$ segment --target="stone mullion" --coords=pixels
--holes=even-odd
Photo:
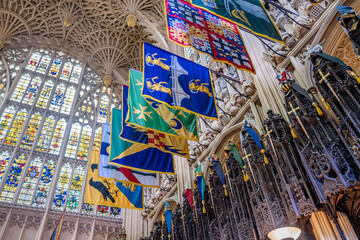
[[[1,50],[0,52],[0,61],[3,63],[5,71],[6,81],[7,81],[6,86],[9,87],[10,87],[10,77],[11,79],[9,67],[7,62],[6,61],[5,57],[2,52]],[[4,98],[1,100],[0,98],[0,106],[3,106],[3,102],[5,102],[6,97],[4,93]],[[9,92],[8,90],[7,92]]]

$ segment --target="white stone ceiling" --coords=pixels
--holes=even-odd
[[[127,73],[129,67],[141,70],[142,48],[143,41],[155,43],[164,48],[168,48],[165,38],[165,26],[162,0],[1,0],[0,5],[0,44],[23,46],[33,45],[63,48],[85,60],[103,74],[114,74],[120,76]],[[129,14],[136,15],[137,23],[133,28],[127,25],[126,19]]]

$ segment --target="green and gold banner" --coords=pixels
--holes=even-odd
[[[270,39],[270,40],[284,44],[284,43],[278,30],[268,14],[261,1],[259,0],[222,0],[224,1],[216,0],[192,0],[192,4],[197,7],[204,9],[218,16],[222,17],[247,29],[256,35]]]

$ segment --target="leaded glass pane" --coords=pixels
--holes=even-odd
[[[73,69],[70,80],[70,82],[77,83],[79,82],[79,80],[82,68],[80,65],[76,65]]]
[[[93,213],[93,209],[94,205],[92,204],[87,203],[83,203],[82,212],[84,214],[91,214]]]
[[[109,98],[107,95],[103,95],[101,98],[100,103],[98,119],[98,122],[105,123],[106,121],[107,116],[108,112]]]
[[[63,68],[60,78],[61,79],[66,81],[69,80],[70,74],[71,76],[71,72],[73,65],[73,64],[69,62],[66,62]]]
[[[40,113],[36,113],[34,114],[33,114],[30,120],[23,138],[20,147],[21,147],[29,149],[31,148],[34,141],[35,136],[40,124],[42,117]]]
[[[4,188],[0,196],[0,201],[10,202],[14,199],[14,195],[19,183],[27,157],[23,154],[20,154],[15,158],[8,176],[6,180]]]
[[[70,136],[67,147],[65,155],[66,157],[70,157],[75,158],[78,145],[79,145],[79,142],[81,130],[81,125],[78,123],[74,123],[72,126],[71,133],[70,131]]]
[[[100,127],[98,127],[95,132],[95,138],[94,136],[93,146],[92,150],[96,150],[98,151],[100,150],[101,138],[102,128]]]
[[[59,59],[57,58],[56,57],[53,61],[49,74],[51,76],[56,77],[58,74],[60,67],[62,63],[63,62]]]
[[[72,167],[70,163],[65,163],[62,167],[60,172],[60,176],[57,185],[55,192],[55,196],[54,196],[52,208],[55,209],[63,209],[63,205],[65,204],[67,194],[70,183],[72,170]]]
[[[72,86],[68,88],[66,92],[65,98],[63,102],[62,108],[61,109],[61,113],[66,114],[70,114],[71,109],[74,99],[76,91],[74,87]]]
[[[36,149],[37,151],[46,152],[49,146],[51,139],[51,138],[55,124],[55,120],[54,116],[50,116],[46,118],[42,129],[39,138]]]
[[[51,58],[51,57],[46,55],[44,56],[43,56],[39,65],[36,71],[37,72],[45,74],[50,62]]]
[[[110,211],[110,215],[111,217],[120,218],[121,216],[121,208],[111,207]]]
[[[41,170],[43,162],[41,158],[37,157],[31,161],[29,168],[26,174],[24,182],[22,185],[21,191],[19,196],[18,203],[26,205],[30,205],[32,197],[36,187],[36,184],[40,175]]]
[[[0,142],[3,141],[4,138],[15,114],[16,114],[16,110],[14,106],[10,106],[6,108],[5,109],[0,119]]]
[[[19,102],[22,100],[25,94],[27,87],[28,86],[31,79],[30,75],[29,74],[26,74],[22,75],[12,95],[11,100]]]
[[[8,151],[3,151],[5,152],[0,152],[0,184],[2,179],[2,178],[8,164],[10,157],[10,152]]]
[[[51,102],[50,110],[58,112],[64,99],[64,96],[66,88],[64,84],[60,84],[56,87],[55,92],[53,98]]]
[[[55,169],[55,162],[52,160],[47,160],[44,165],[40,179],[37,188],[35,195],[35,197],[32,205],[38,207],[44,207],[47,199],[50,188],[51,181],[52,181]]]
[[[36,78],[33,78],[27,90],[24,98],[22,102],[27,104],[32,105],[37,95],[38,90],[41,84],[41,79],[38,77],[34,77]]]
[[[7,136],[4,142],[5,144],[9,144],[10,145],[15,146],[18,138],[20,134],[26,120],[28,114],[26,110],[24,109],[20,111],[19,111],[16,116]]]
[[[33,71],[35,71],[35,70],[38,65],[41,58],[41,54],[37,52],[34,52],[31,56],[31,57],[28,64],[27,63],[26,69]]]
[[[55,154],[59,154],[60,149],[64,135],[64,134],[66,127],[66,120],[64,119],[60,119],[59,121],[58,119],[56,126],[54,130],[54,134],[53,135],[51,144],[49,149],[49,153]]]
[[[52,80],[47,80],[44,85],[40,94],[38,101],[36,105],[36,107],[43,108],[45,108],[47,104],[49,98],[54,85]]]
[[[109,207],[107,206],[103,206],[99,205],[97,208],[97,215],[104,216],[108,216]]]
[[[77,211],[79,203],[81,189],[84,176],[84,168],[81,166],[77,166],[75,170],[72,178],[71,187],[69,193],[69,197],[67,203],[67,209],[69,209],[71,211]]]
[[[81,160],[87,160],[88,152],[88,150],[91,138],[92,130],[90,126],[85,126],[82,130],[81,138],[79,147],[78,151],[77,158]]]

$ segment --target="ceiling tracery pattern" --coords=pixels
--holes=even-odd
[[[26,45],[44,45],[61,47],[79,56],[88,62],[102,74],[112,74],[114,70],[132,68],[141,69],[142,49],[143,40],[155,44],[155,38],[149,33],[158,28],[162,31],[166,28],[160,26],[165,24],[163,17],[163,4],[161,0],[46,0],[39,1],[13,0],[0,2],[0,46],[9,44]],[[138,23],[133,27],[127,26],[126,16],[133,14],[138,18]],[[144,16],[147,20],[142,19]],[[149,21],[152,26],[148,25]]]

